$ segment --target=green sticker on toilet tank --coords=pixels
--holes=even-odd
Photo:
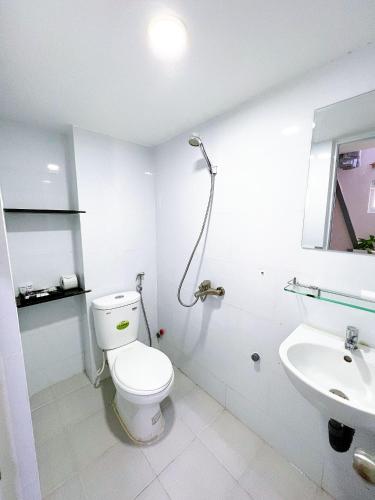
[[[125,320],[127,321],[122,321],[116,325],[116,328],[119,330],[123,330],[129,326],[129,321]]]

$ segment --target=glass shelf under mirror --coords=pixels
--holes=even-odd
[[[364,291],[363,296],[350,294],[348,293],[337,291],[321,288],[313,285],[309,285],[298,282],[296,278],[292,278],[284,288],[285,291],[291,293],[304,296],[322,301],[333,303],[348,307],[373,313],[375,313],[375,292],[368,292],[369,295],[374,295],[369,298]]]

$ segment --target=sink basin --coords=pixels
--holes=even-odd
[[[360,345],[356,351],[349,351],[344,348],[344,338],[336,336],[330,333],[302,324],[280,345],[279,354],[284,368],[289,378],[298,391],[328,418],[332,418],[354,429],[363,429],[375,431],[375,349]]]

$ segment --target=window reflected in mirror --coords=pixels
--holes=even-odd
[[[316,110],[312,122],[312,137],[309,172],[305,203],[305,210],[302,241],[302,248],[341,251],[365,255],[375,254],[375,90]]]
[[[329,249],[335,250],[374,253],[375,247],[375,138],[357,141],[339,145],[337,159],[335,200],[332,215]]]

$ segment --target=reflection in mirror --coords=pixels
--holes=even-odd
[[[375,186],[375,139],[370,139],[340,145],[338,149],[338,163],[336,171],[336,182],[335,201],[333,209],[329,249],[347,251],[358,251],[372,253],[374,250],[375,236]]]
[[[370,254],[375,252],[375,91],[351,99],[317,110],[314,115],[314,128],[311,149],[308,185],[306,197],[302,247]]]

